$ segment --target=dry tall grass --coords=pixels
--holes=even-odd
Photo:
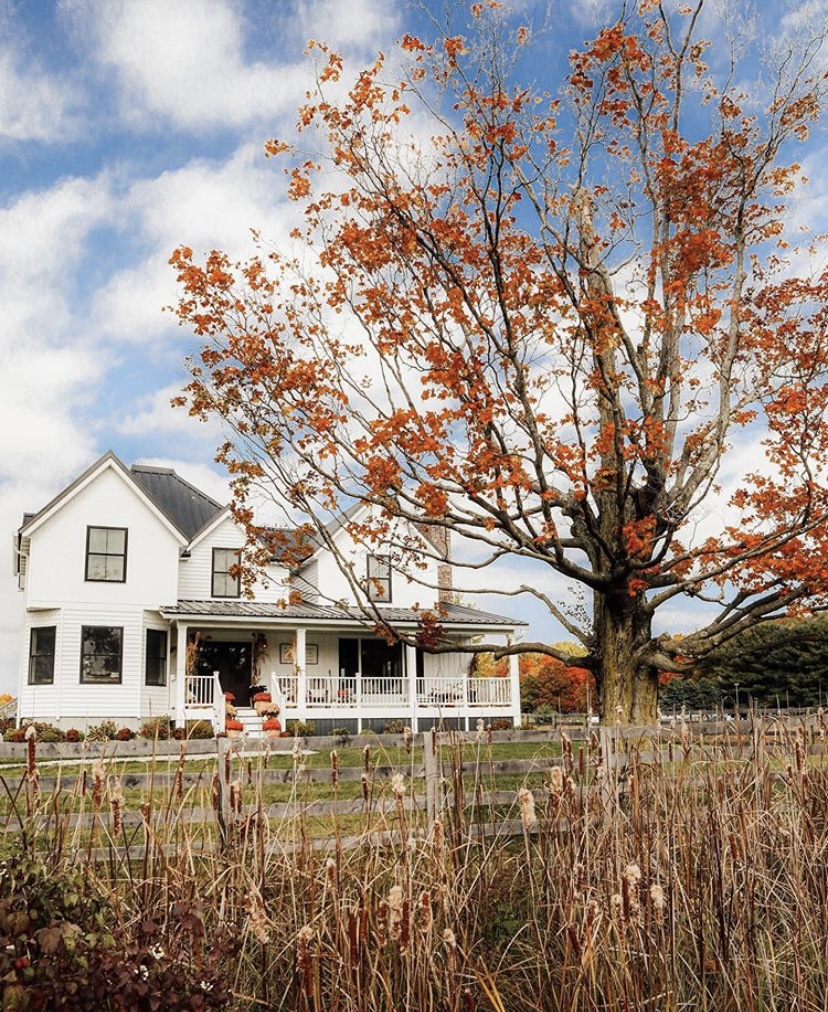
[[[35,749],[20,788],[6,785],[13,804],[8,826],[29,864],[73,892],[79,925],[92,898],[110,919],[114,950],[129,961],[130,980],[146,978],[147,1004],[119,1004],[117,988],[99,990],[113,1008],[200,1008],[221,996],[220,1007],[353,1012],[508,1010],[821,1010],[828,1008],[828,777],[820,736],[775,728],[746,736],[744,757],[713,744],[702,750],[685,735],[661,751],[644,752],[644,743],[629,745],[626,765],[609,769],[596,743],[546,768],[544,789],[518,791],[508,809],[494,803],[497,779],[482,742],[473,771],[462,773],[459,748],[442,749],[441,813],[433,824],[411,799],[422,785],[404,768],[384,787],[373,775],[377,757],[367,752],[359,825],[332,811],[323,846],[305,813],[277,821],[268,817],[256,776],[259,763],[227,759],[229,795],[223,807],[218,776],[185,790],[182,759],[170,789],[150,782],[135,826],[124,811],[122,784],[101,765],[46,794],[40,791]],[[2,985],[13,996],[55,985],[23,972],[64,960],[64,978],[77,973],[76,1007],[88,1002],[89,986],[56,937],[50,954],[33,934],[23,942],[8,929],[14,894],[35,889],[16,865],[16,877],[1,869],[0,939],[30,960]],[[335,798],[340,770],[334,753],[330,778]],[[150,1003],[164,981],[167,997]]]

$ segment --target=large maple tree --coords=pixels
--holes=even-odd
[[[299,144],[269,141],[266,154],[287,159],[287,192],[298,208],[292,251],[275,249],[242,264],[215,250],[202,263],[184,246],[171,258],[183,287],[178,314],[205,342],[186,393],[193,414],[222,416],[232,434],[219,453],[237,479],[238,512],[260,545],[246,498],[252,486],[267,487],[324,540],[330,520],[358,502],[373,507],[350,532],[418,577],[415,549],[440,559],[432,533],[450,532],[466,548],[453,559],[480,572],[508,556],[520,559],[527,582],[513,590],[540,598],[552,617],[549,640],[560,640],[560,625],[587,651],[574,662],[594,671],[602,713],[624,722],[655,718],[659,671],[675,671],[767,616],[825,603],[828,572],[826,493],[827,275],[814,239],[811,259],[786,249],[783,220],[801,174],[789,151],[819,113],[822,82],[811,77],[819,40],[788,48],[762,98],[739,91],[735,64],[719,84],[695,35],[704,0],[667,12],[662,2],[644,0],[573,55],[567,79],[552,97],[511,78],[532,38],[525,29],[506,40],[507,20],[494,3],[471,5],[468,31],[429,43],[406,35],[392,65],[382,57],[346,85],[341,56],[318,44],[318,85],[299,115]],[[692,597],[715,602],[718,609],[702,628],[678,638],[653,631],[657,610]],[[447,649],[436,612],[424,613],[421,640],[430,650]],[[538,651],[572,662],[564,646],[530,641],[498,651]],[[710,497],[726,520],[712,526]],[[728,492],[716,485],[724,466]]]

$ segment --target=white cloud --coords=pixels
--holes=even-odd
[[[305,91],[307,70],[289,61],[277,68],[260,62],[245,65],[243,23],[234,4],[220,0],[129,0],[103,5],[94,0],[86,0],[72,11],[86,27],[86,36],[95,43],[90,55],[116,75],[122,116],[131,126],[157,127],[159,117],[175,126],[192,130],[212,126],[235,126],[285,107],[293,107]]]
[[[399,19],[393,3],[386,0],[305,0],[297,5],[295,29],[306,41],[312,39],[325,42],[335,48],[356,46],[362,49],[386,46],[399,27]]]
[[[77,126],[76,108],[79,104],[80,94],[69,82],[46,74],[35,65],[26,65],[19,55],[5,46],[0,52],[0,139],[18,142],[31,140],[54,142],[74,132]]]

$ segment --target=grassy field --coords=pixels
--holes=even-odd
[[[665,1010],[824,1010],[828,1005],[828,782],[822,725],[810,730],[770,725],[701,742],[682,728],[660,745],[651,736],[626,741],[617,764],[597,735],[581,747],[559,742],[491,744],[445,737],[437,756],[436,819],[426,813],[422,750],[347,747],[331,753],[238,757],[141,763],[106,761],[83,767],[41,768],[33,745],[25,769],[3,772],[3,862],[0,866],[0,982],[4,1008],[193,1008],[333,1010]]]

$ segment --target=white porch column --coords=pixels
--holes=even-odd
[[[306,649],[306,630],[298,627],[295,632],[295,641],[294,662],[297,675],[297,702],[299,709],[299,719],[305,719],[307,703]]]
[[[521,724],[521,711],[520,692],[519,669],[519,654],[513,654],[508,657],[509,663],[510,697],[511,701],[511,708],[514,726],[518,728]]]
[[[416,647],[408,644],[405,644],[405,669],[408,680],[409,704],[411,723],[411,729],[413,733],[417,733],[418,729],[417,710],[417,691],[416,678],[417,674],[416,653]]]
[[[176,687],[175,720],[177,726],[183,726],[185,719],[185,710],[186,700],[185,696],[186,680],[187,646],[187,626],[179,622],[177,626],[176,655]]]

